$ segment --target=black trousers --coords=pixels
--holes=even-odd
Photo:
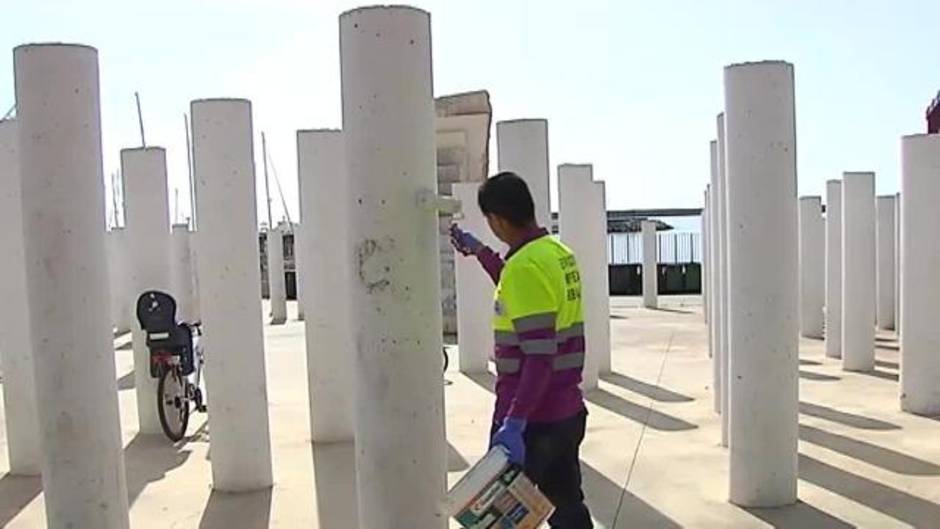
[[[593,524],[587,507],[584,503],[584,497],[581,486],[582,480],[579,458],[580,445],[585,435],[587,411],[584,410],[571,418],[559,422],[543,423],[528,423],[524,435],[526,450],[525,473],[539,488],[557,509],[549,520],[549,524],[552,529],[593,529]]]

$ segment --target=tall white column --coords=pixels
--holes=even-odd
[[[171,229],[171,292],[177,303],[177,318],[182,321],[192,322],[198,319],[194,304],[194,292],[193,269],[191,242],[192,235],[187,224],[174,224]]]
[[[895,290],[895,297],[894,328],[897,334],[900,338],[901,330],[901,278],[900,278],[902,270],[901,263],[901,227],[902,207],[901,192],[895,194]]]
[[[889,195],[876,198],[876,314],[877,327],[884,330],[893,330],[895,326],[895,288],[896,284],[895,253],[895,195]]]
[[[868,172],[855,173],[846,172],[843,178],[842,254],[843,272],[842,301],[843,314],[842,337],[843,355],[843,370],[865,371],[874,369],[875,303],[876,269],[875,264],[875,174]]]
[[[642,270],[643,290],[643,304],[645,308],[654,309],[658,307],[658,277],[657,254],[657,226],[655,222],[645,220],[641,222],[643,254]]]
[[[112,227],[108,234],[107,242],[108,252],[110,297],[111,303],[112,324],[118,332],[125,332],[130,331],[132,318],[131,297],[129,290],[128,268],[129,264],[126,235],[123,227]]]
[[[135,386],[140,432],[150,434],[161,433],[156,400],[157,380],[150,375],[150,355],[145,336],[136,317],[136,301],[141,293],[148,290],[168,291],[170,287],[170,244],[169,207],[167,189],[166,154],[164,149],[159,147],[150,147],[121,150],[121,162],[126,192],[125,198],[126,218],[125,238],[128,252],[129,300],[135,372]]]
[[[798,211],[796,191],[796,145],[793,66],[787,62],[771,61],[728,66],[724,71],[727,138],[728,223],[729,275],[734,283],[729,291],[730,332],[730,501],[747,507],[775,507],[794,503],[797,498],[798,373]]]
[[[14,55],[21,175],[26,278],[33,357],[44,500],[48,528],[126,529],[130,526],[118,407],[116,378],[108,300],[108,270],[106,258],[98,69],[97,50],[79,45],[47,44],[16,47]]]
[[[294,227],[295,245],[294,249],[295,263],[295,293],[297,305],[297,321],[305,321],[306,304],[304,300],[304,275],[303,270],[306,257],[306,250],[304,246],[304,227],[300,222]]]
[[[462,373],[483,373],[487,371],[489,358],[494,354],[494,337],[492,325],[494,290],[494,282],[474,258],[465,258],[458,255],[455,264],[455,273],[459,359],[459,368]],[[461,228],[474,234],[485,244],[493,248],[501,248],[501,244],[493,235],[484,217],[477,204],[477,193],[481,183],[454,183],[451,194],[462,202],[462,220],[458,221]]]
[[[709,358],[712,358],[711,339],[711,332],[709,308],[710,306],[709,299],[711,287],[707,278],[711,271],[710,255],[709,226],[709,201],[710,203],[709,192],[710,184],[706,184],[705,190],[703,194],[703,206],[701,218],[702,258],[700,277],[701,277],[701,288],[703,304],[703,316],[704,320],[707,325],[709,354]]]
[[[596,199],[593,189],[593,169],[591,165],[583,164],[563,164],[558,167],[558,191],[559,197],[558,234],[563,243],[573,251],[578,261],[582,283],[582,299],[585,330],[586,355],[582,378],[581,388],[586,391],[597,387],[598,381],[600,357],[604,352],[603,342],[604,338],[603,323],[600,319],[598,306],[607,301],[600,283],[602,279],[597,260],[598,253],[594,247],[598,239],[592,231],[599,228],[594,218],[600,205]]]
[[[200,299],[206,351],[206,378],[209,403],[210,445],[214,489],[227,492],[256,490],[272,486],[272,475],[260,289],[260,278],[251,104],[248,100],[228,99],[209,99],[192,101],[193,154],[199,227],[196,233]]]
[[[435,116],[432,85],[430,14],[411,7],[370,7],[345,12],[340,18],[342,101],[347,166],[351,190],[354,287],[353,312],[357,327],[357,349],[354,364],[359,522],[361,527],[385,527],[393,519],[396,527],[415,529],[442,529],[448,522],[441,506],[446,483],[446,468],[441,364],[442,332],[438,212],[417,206],[419,196],[436,191]]]
[[[800,332],[803,337],[822,339],[824,329],[825,273],[825,228],[822,216],[822,199],[818,196],[807,196],[799,198],[799,254],[800,308]]]
[[[940,415],[940,326],[937,321],[937,315],[940,311],[940,283],[936,277],[940,266],[940,245],[936,244],[937,228],[940,222],[940,134],[905,136],[901,142],[902,157],[901,254],[901,311],[903,330],[901,337],[900,396],[902,411],[931,416]]]
[[[300,204],[303,229],[294,232],[301,235],[300,247],[304,253],[299,256],[308,278],[305,305],[305,325],[311,433],[313,442],[351,441],[354,437],[353,376],[353,356],[356,348],[351,304],[352,282],[350,218],[351,198],[346,168],[345,149],[342,130],[312,130],[297,132]]]
[[[598,301],[592,304],[592,313],[596,311],[593,319],[598,322],[595,341],[598,346],[598,369],[600,374],[608,374],[612,371],[611,358],[610,299],[609,274],[608,239],[606,184],[602,181],[592,181],[593,194],[592,201],[593,205],[591,219],[594,223],[589,232],[595,239],[591,247],[594,254],[593,261],[596,263],[592,269],[597,271],[594,287]]]
[[[550,200],[548,130],[548,122],[544,119],[520,119],[497,122],[498,166],[500,172],[510,171],[515,173],[526,181],[534,200],[536,219],[540,226],[550,229],[552,224]]]
[[[0,232],[0,248],[4,249],[0,257],[0,314],[0,363],[3,373],[3,394],[6,442],[10,472],[17,475],[40,475],[39,428],[36,417],[32,351],[27,293],[23,230],[21,182],[18,148],[17,122],[13,120],[0,121],[0,224],[4,227]]]
[[[285,323],[287,318],[286,297],[286,289],[284,269],[283,233],[279,226],[268,228],[267,235],[267,263],[269,295],[271,310],[271,324],[277,325]]]
[[[725,114],[721,113],[716,117],[718,179],[720,183],[720,216],[718,228],[720,232],[719,240],[721,257],[719,276],[719,287],[721,299],[720,336],[722,404],[721,419],[721,443],[723,447],[728,447],[730,438],[730,388],[729,381],[731,320],[729,309],[730,300],[729,245],[728,179],[727,179]]]
[[[842,260],[841,256],[842,248],[842,180],[828,180],[826,187],[827,191],[826,204],[826,249],[825,322],[825,353],[828,358],[841,358],[842,354]]]
[[[709,288],[712,293],[710,309],[710,336],[712,353],[714,400],[714,412],[721,414],[723,409],[722,405],[724,389],[722,378],[724,359],[723,351],[722,296],[723,290],[720,286],[720,277],[722,262],[719,239],[722,233],[720,229],[722,188],[718,179],[719,175],[718,165],[719,161],[718,144],[717,140],[712,140],[710,144],[710,163],[709,224],[710,258]]]

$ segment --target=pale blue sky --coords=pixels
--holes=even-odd
[[[549,119],[551,164],[592,162],[596,178],[607,180],[610,208],[683,207],[699,205],[708,175],[708,141],[714,137],[715,116],[722,104],[722,66],[745,60],[784,59],[795,63],[800,194],[824,194],[824,180],[839,177],[843,170],[876,170],[878,193],[896,192],[899,136],[924,130],[924,108],[940,86],[940,2],[933,0],[874,1],[822,0],[620,1],[426,0],[413,3],[431,11],[436,95],[482,88],[490,90],[495,120],[538,116]],[[296,159],[294,135],[297,128],[335,127],[341,124],[337,18],[340,12],[363,3],[334,0],[166,0],[150,3],[107,0],[2,0],[4,19],[0,47],[9,50],[21,43],[52,40],[80,42],[96,46],[100,51],[105,170],[117,169],[119,149],[139,142],[132,92],[141,91],[148,144],[168,147],[171,193],[178,186],[188,211],[183,120],[191,99],[216,96],[247,97],[253,101],[256,133],[265,129],[292,214],[296,218]],[[0,71],[0,113],[14,103],[11,52]],[[261,179],[261,153],[255,157]]]

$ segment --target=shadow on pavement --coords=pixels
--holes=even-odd
[[[448,441],[448,472],[456,472],[466,470],[470,467],[469,463],[452,444]]]
[[[824,529],[849,529],[855,526],[799,500],[796,504],[777,508],[743,508],[749,513],[775,528]]]
[[[919,476],[935,476],[940,475],[940,468],[937,464],[867,442],[830,432],[810,426],[801,424],[799,428],[799,439],[829,449],[878,467],[900,474]]]
[[[122,344],[115,349],[117,351],[133,350],[133,345],[132,341],[127,341],[126,343]]]
[[[801,414],[816,417],[848,426],[861,429],[874,430],[895,430],[900,429],[900,426],[880,420],[841,411],[809,402],[801,401],[799,405],[799,410]]]
[[[880,360],[875,360],[875,366],[880,367],[897,370],[899,369],[899,363],[890,361]]]
[[[829,490],[835,493],[914,527],[936,527],[940,516],[940,505],[853,473],[838,468],[811,457],[801,454],[799,458],[799,478]]]
[[[862,375],[874,377],[896,382],[899,381],[899,373],[891,373],[875,369],[870,371],[858,371],[858,373]]]
[[[269,527],[272,495],[272,488],[259,491],[239,493],[228,493],[212,490],[198,527],[203,529],[265,528]]]
[[[495,375],[490,372],[485,372],[485,373],[463,374],[468,378],[482,388],[491,393],[495,393],[495,389],[496,379]]]
[[[40,476],[17,476],[7,473],[0,478],[0,527],[4,527],[42,492],[42,481]]]
[[[117,386],[119,391],[127,390],[135,388],[135,374],[133,370],[118,378],[117,382]]]
[[[615,372],[600,376],[600,378],[605,381],[618,386],[622,388],[645,396],[660,402],[692,402],[694,399],[685,395],[669,390],[657,385],[650,384]]]
[[[585,395],[585,399],[594,404],[600,406],[621,416],[660,431],[683,431],[695,429],[696,425],[675,417],[657,411],[651,407],[641,406],[601,389],[590,390]]]
[[[168,472],[183,465],[189,458],[191,451],[183,448],[184,444],[175,445],[161,434],[142,434],[138,433],[125,448],[124,452],[129,504],[132,505],[146,487],[151,483],[164,479]]]
[[[678,529],[682,526],[651,505],[629,492],[596,469],[582,461],[581,465],[583,481],[583,489],[586,499],[586,503],[591,511],[592,516],[604,525],[598,527],[618,528],[617,521],[622,528]]]
[[[818,373],[813,372],[809,371],[799,370],[799,377],[803,379],[814,381],[837,381],[841,380],[840,377]]]
[[[669,308],[661,307],[655,308],[648,308],[648,310],[671,313],[680,314],[686,314],[690,315],[692,314],[696,314],[696,312],[687,310]]]
[[[312,443],[312,450],[314,486],[318,527],[327,528],[358,528],[357,496],[355,472],[355,451],[353,442],[346,443]],[[257,527],[267,527],[265,524]]]
[[[876,342],[876,349],[899,351],[900,350],[900,346],[896,344],[892,343],[882,342]]]
[[[822,363],[814,360],[800,359],[799,362],[800,365],[818,366],[822,365]]]

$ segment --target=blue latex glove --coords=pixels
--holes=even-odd
[[[500,428],[496,432],[491,441],[491,447],[500,446],[507,450],[510,462],[522,466],[524,465],[526,452],[523,434],[527,424],[525,419],[511,417],[507,417]]]
[[[456,224],[452,224],[450,229],[451,243],[455,249],[464,256],[475,255],[483,248],[483,243],[472,234],[463,230]]]

